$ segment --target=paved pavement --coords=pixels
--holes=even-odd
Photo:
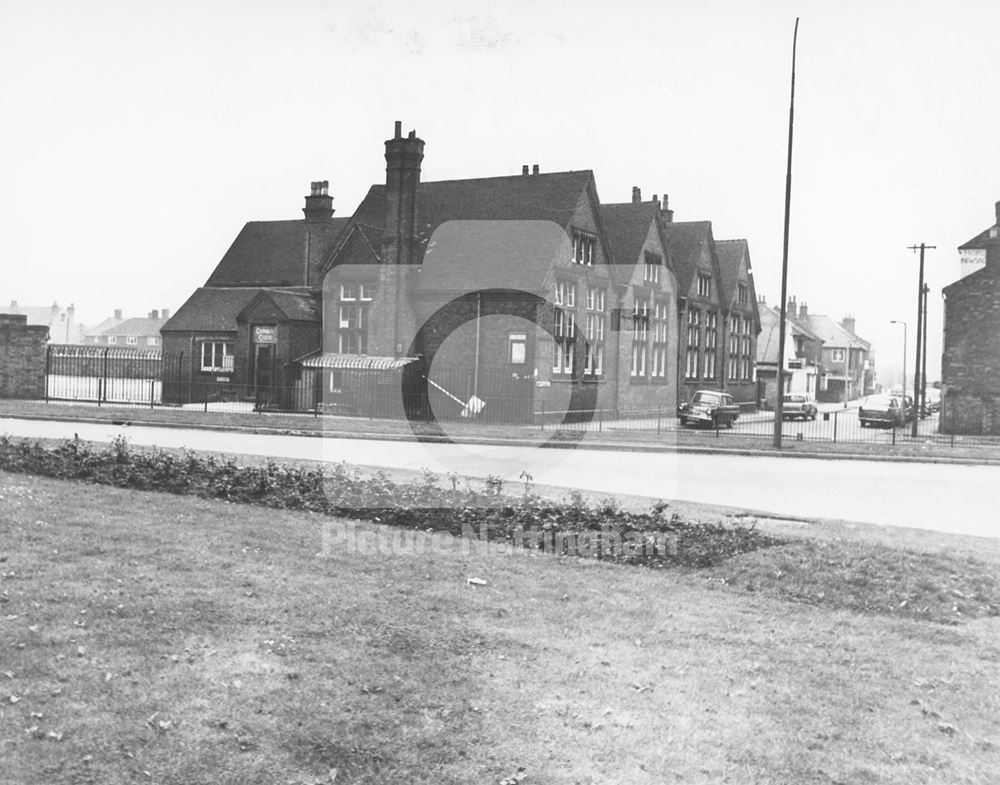
[[[732,455],[575,449],[541,449],[529,445],[513,446],[450,444],[252,434],[186,429],[0,418],[0,433],[47,438],[72,438],[75,432],[82,439],[104,443],[122,433],[135,445],[170,447],[305,460],[351,463],[414,470],[426,469],[479,477],[497,475],[516,486],[526,471],[535,483],[606,493],[625,493],[730,506],[801,518],[827,518],[1000,537],[1000,524],[995,513],[1000,467]]]

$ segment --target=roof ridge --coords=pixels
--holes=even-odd
[[[479,177],[453,178],[444,180],[421,180],[419,185],[427,185],[460,182],[468,182],[486,180],[513,179],[528,178],[551,177],[558,175],[579,174],[588,174],[593,175],[593,169],[582,169],[578,170],[570,170],[532,174],[526,175],[522,173],[506,175],[498,175]]]

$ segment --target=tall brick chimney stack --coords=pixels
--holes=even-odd
[[[663,195],[661,213],[664,223],[671,223],[673,219],[674,211],[669,208],[669,197],[665,192]]]
[[[841,325],[847,330],[852,333],[855,333],[856,323],[856,318],[852,315],[846,315],[841,321]]]
[[[789,296],[786,307],[786,313],[794,317],[797,313],[797,309],[796,298],[793,296]]]
[[[331,219],[334,212],[332,205],[333,197],[328,194],[329,181],[312,181],[311,186],[311,194],[305,197],[305,206],[303,210],[306,221],[327,221]]]
[[[641,189],[637,186],[632,186],[632,204],[640,203],[642,201],[641,194]]]
[[[807,304],[808,303],[804,302],[799,305],[799,313],[798,315],[800,319],[806,319],[808,316],[808,311]]]
[[[415,131],[411,131],[405,139],[402,135],[401,122],[396,120],[394,137],[385,142],[386,176],[385,201],[386,209],[385,227],[382,241],[383,263],[405,265],[414,263],[414,241],[417,212],[417,191],[420,179],[421,165],[424,154],[424,141],[416,137]]]

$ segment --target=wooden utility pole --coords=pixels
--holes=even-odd
[[[914,377],[914,386],[913,405],[916,410],[918,404],[921,379],[922,339],[924,331],[923,316],[924,290],[924,261],[926,249],[935,249],[937,246],[928,246],[922,243],[918,246],[910,246],[909,248],[915,251],[919,250],[920,254],[917,303],[918,307],[916,335],[916,357]],[[911,437],[915,438],[918,434],[918,412],[914,410],[912,420]]]
[[[776,400],[773,444],[776,449],[780,449],[782,445],[784,373],[785,340],[787,296],[787,279],[792,169],[793,132],[794,116],[795,70],[797,40],[798,18],[796,18],[793,35],[790,106],[789,111],[784,223],[781,290],[781,296],[779,326],[779,347],[776,371]]]
[[[922,351],[921,371],[920,412],[921,417],[925,416],[926,408],[927,345],[928,300],[929,286],[925,283],[923,287],[923,322]]]

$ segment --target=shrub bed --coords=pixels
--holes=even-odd
[[[427,472],[421,482],[399,483],[380,472],[368,477],[341,463],[329,472],[268,462],[262,466],[242,465],[232,459],[158,450],[134,451],[122,437],[106,448],[97,448],[75,439],[50,448],[37,442],[0,436],[0,469],[150,491],[165,492],[353,518],[424,531],[437,531],[544,550],[560,555],[581,555],[612,561],[656,567],[710,567],[736,555],[787,542],[745,525],[704,524],[685,520],[662,501],[645,513],[624,512],[613,498],[592,505],[575,492],[562,504],[543,500],[530,490],[530,478],[525,477],[524,492],[515,496],[503,494],[503,480],[489,476],[478,489],[456,476],[449,477],[451,487],[442,487],[435,475]]]

